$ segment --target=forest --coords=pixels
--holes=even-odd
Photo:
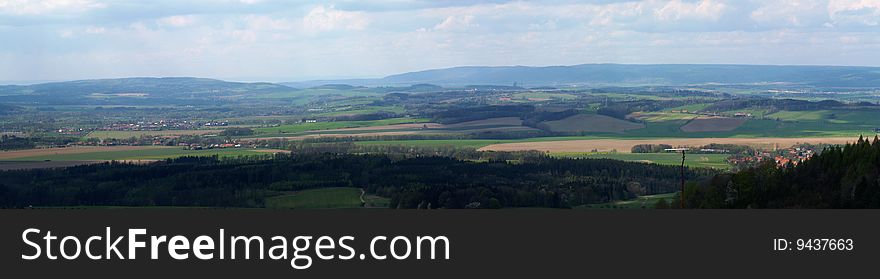
[[[264,207],[266,198],[305,189],[332,187],[356,187],[364,189],[367,193],[391,198],[390,208],[471,208],[538,207],[567,208],[579,205],[634,198],[638,195],[674,192],[679,186],[679,167],[601,159],[563,159],[544,156],[521,156],[515,160],[494,159],[485,161],[462,160],[441,156],[421,156],[405,158],[393,158],[387,155],[366,155],[323,153],[317,154],[295,154],[277,154],[268,160],[263,157],[185,157],[141,165],[113,162],[58,169],[38,169],[0,172],[0,206],[8,208],[70,206],[186,206],[209,207]],[[692,181],[706,180],[718,171],[708,169],[687,169],[686,178]]]

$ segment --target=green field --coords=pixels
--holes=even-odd
[[[685,110],[689,112],[694,112],[699,111],[711,105],[710,103],[700,103],[698,104],[693,104],[681,106],[669,109],[669,111],[674,110],[678,111]]]
[[[73,154],[58,154],[28,157],[15,158],[14,161],[94,161],[117,160],[160,160],[168,158],[174,158],[186,156],[209,156],[232,157],[247,155],[266,155],[272,153],[262,152],[257,149],[246,149],[242,148],[232,149],[189,150],[177,147],[161,148],[135,150],[98,152],[94,152]]]
[[[597,208],[622,209],[639,209],[643,208],[651,209],[661,199],[665,199],[667,203],[675,202],[676,193],[669,193],[663,194],[641,196],[632,200],[608,202],[610,203],[592,204],[578,207],[576,208],[593,209]]]
[[[350,128],[369,127],[399,124],[414,123],[421,123],[428,122],[428,119],[420,118],[393,118],[389,119],[364,121],[345,121],[327,122],[305,123],[285,125],[274,127],[255,128],[255,136],[281,136],[311,131]]]
[[[367,106],[367,107],[352,109],[346,109],[326,111],[320,112],[312,116],[322,117],[333,116],[348,115],[369,114],[376,113],[381,111],[385,112],[402,113],[406,110],[401,106]]]
[[[765,116],[772,119],[778,119],[786,121],[811,121],[826,120],[833,113],[828,110],[820,110],[818,111],[779,111]]]
[[[665,165],[681,165],[681,155],[676,153],[565,153],[561,152],[559,153],[551,153],[551,156],[570,158],[599,158],[650,163]],[[731,167],[727,162],[728,154],[688,154],[685,161],[685,165],[691,167],[701,167],[721,169],[728,169]]]
[[[290,194],[268,198],[264,201],[267,208],[300,209],[352,208],[359,208],[363,206],[360,200],[361,190],[357,188],[322,188],[318,189],[313,189],[294,192]]]

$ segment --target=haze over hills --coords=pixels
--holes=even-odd
[[[506,66],[496,67],[474,66],[427,70],[393,75],[378,79],[322,80],[284,84],[296,87],[307,87],[330,83],[370,86],[394,86],[418,84],[433,84],[445,86],[461,86],[477,84],[508,85],[517,84],[524,87],[581,85],[593,86],[650,85],[690,85],[716,83],[721,84],[743,84],[786,83],[810,86],[837,87],[880,87],[880,68],[870,67],[836,66],[804,66],[677,64],[645,65],[615,64],[581,64],[583,65],[538,67],[518,66]]]
[[[251,83],[231,82],[213,79],[185,77],[169,77],[163,78],[141,77],[134,78],[100,79],[57,82],[28,85],[12,85],[0,86],[0,102],[10,102],[19,103],[33,101],[50,101],[55,104],[75,103],[79,104],[85,101],[90,104],[110,104],[153,103],[158,101],[178,99],[207,100],[224,98],[229,99],[251,97],[274,93],[296,91],[296,89],[282,85],[270,83]]]
[[[438,86],[453,87],[488,85],[513,89],[517,88],[564,87],[574,85],[592,87],[656,85],[661,86],[679,86],[715,84],[791,86],[833,88],[842,87],[880,88],[880,68],[870,67],[828,66],[713,65],[635,65],[613,64],[584,64],[571,66],[528,67],[524,66],[489,67],[476,66],[429,70],[405,73],[374,79],[320,80],[288,83],[253,83],[231,82],[214,79],[185,77],[100,79],[45,83],[30,85],[12,85],[0,86],[0,103],[103,104],[126,104],[167,103],[173,100],[184,100],[188,103],[268,97],[296,98],[308,95],[337,93],[341,91],[368,90],[362,86],[379,87],[393,86],[400,87],[400,91],[420,92],[441,90]],[[310,88],[315,90],[300,91],[296,88]]]

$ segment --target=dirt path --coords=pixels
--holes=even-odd
[[[625,153],[629,153],[632,147],[639,144],[669,144],[673,146],[688,146],[693,147],[705,145],[710,143],[748,145],[770,148],[777,146],[782,149],[799,143],[810,143],[843,144],[856,141],[857,137],[830,137],[826,138],[679,138],[657,139],[631,139],[572,140],[564,141],[528,142],[494,144],[480,148],[481,151],[512,151],[535,150],[547,152],[589,152],[594,150],[607,152],[614,150]]]

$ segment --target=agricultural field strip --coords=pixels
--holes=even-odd
[[[669,144],[675,146],[688,146],[695,147],[714,143],[719,144],[733,144],[772,147],[776,145],[786,147],[801,143],[812,143],[843,144],[856,141],[858,137],[828,137],[826,138],[668,138],[646,139],[598,139],[530,142],[517,142],[493,144],[478,149],[482,151],[515,151],[536,150],[546,152],[589,152],[594,150],[601,151],[615,151],[628,154],[633,146],[640,144]]]

